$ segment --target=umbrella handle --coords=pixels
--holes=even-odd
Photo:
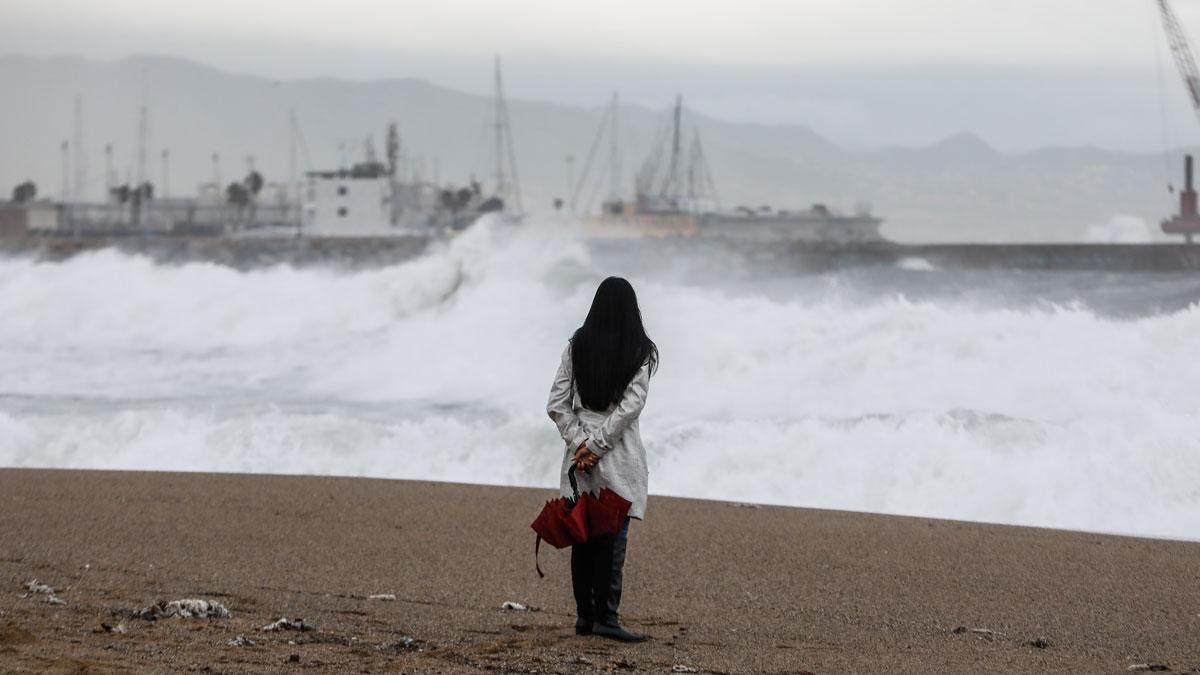
[[[580,496],[575,475],[576,467],[573,462],[567,472],[567,476],[573,492],[573,499],[577,502]]]

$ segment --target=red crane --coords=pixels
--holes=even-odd
[[[1168,40],[1170,50],[1198,118],[1200,120],[1200,73],[1186,35],[1167,0],[1157,0],[1163,24]],[[1192,243],[1194,234],[1200,234],[1200,216],[1197,212],[1197,194],[1193,186],[1193,158],[1188,154],[1185,158],[1185,185],[1180,194],[1180,213],[1161,223],[1162,231],[1169,234],[1183,234],[1187,242]]]

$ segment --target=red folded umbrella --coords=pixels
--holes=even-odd
[[[608,488],[604,488],[595,496],[587,492],[580,495],[574,473],[576,468],[573,464],[568,471],[568,477],[573,493],[573,497],[562,497],[547,501],[541,512],[531,525],[537,536],[535,542],[535,567],[540,577],[544,577],[538,558],[542,539],[560,549],[576,543],[582,543],[594,538],[617,534],[631,506],[630,502]]]

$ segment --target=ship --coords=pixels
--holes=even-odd
[[[670,123],[661,130],[635,178],[635,200],[628,202],[614,198],[604,201],[601,221],[608,230],[655,235],[675,235],[846,243],[885,242],[879,231],[884,220],[872,214],[869,205],[859,203],[853,213],[847,214],[821,203],[798,209],[776,209],[768,205],[754,207],[740,206],[727,210],[721,208],[715,184],[707,162],[698,130],[692,127],[689,147],[684,148],[684,110],[682,96],[676,96]],[[615,139],[616,101],[614,97],[612,135]]]

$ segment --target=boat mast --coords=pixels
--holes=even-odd
[[[610,141],[610,185],[609,202],[615,202],[619,199],[620,181],[620,166],[618,136],[619,94],[614,92],[612,98],[611,128]]]
[[[510,121],[502,81],[500,56],[496,55],[494,59],[495,106],[494,114],[495,122],[494,128],[496,161],[496,196],[505,201],[505,209],[510,211],[515,215],[520,215],[523,211]]]
[[[300,189],[297,180],[297,167],[296,146],[297,128],[295,108],[293,107],[289,109],[289,173],[287,195],[287,202],[289,207],[296,207],[299,213],[300,193]]]
[[[681,95],[677,95],[673,116],[672,143],[671,153],[668,171],[663,187],[662,194],[674,208],[678,208],[681,186],[681,143],[682,99]]]
[[[496,194],[502,199],[506,196],[507,190],[503,151],[503,135],[502,86],[500,56],[496,55],[494,59],[494,130],[495,154]]]

